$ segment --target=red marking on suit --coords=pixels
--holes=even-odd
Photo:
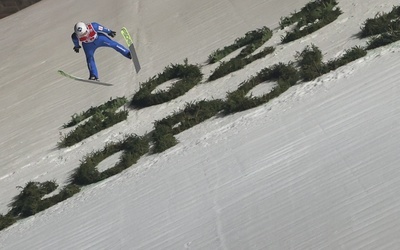
[[[97,37],[97,32],[96,32],[91,24],[88,24],[87,26],[88,28],[87,35],[85,35],[81,37],[79,37],[79,41],[83,42],[84,43],[89,43],[94,41]]]

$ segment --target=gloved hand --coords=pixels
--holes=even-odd
[[[79,53],[79,48],[80,50],[81,46],[76,46],[78,47],[74,47],[73,50],[77,53]]]
[[[116,32],[111,30],[109,36],[114,37],[116,36]]]

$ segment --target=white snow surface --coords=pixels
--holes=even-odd
[[[310,82],[299,84],[271,102],[250,110],[225,117],[212,118],[178,135],[179,144],[160,154],[142,157],[138,163],[122,173],[99,183],[84,187],[79,194],[36,215],[20,221],[0,232],[0,249],[399,249],[400,221],[400,100],[400,45],[396,43],[371,51],[364,57]],[[326,61],[341,55],[347,49],[367,42],[356,37],[363,22],[377,13],[390,11],[399,1],[351,0],[338,0],[343,13],[335,22],[308,36],[286,45],[278,44],[284,31],[277,29],[280,18],[301,9],[309,0],[154,0],[80,1],[43,0],[38,3],[0,21],[0,213],[5,214],[12,199],[28,181],[55,181],[62,186],[66,184],[71,173],[88,153],[103,148],[107,142],[118,141],[128,134],[142,135],[152,130],[153,122],[183,108],[186,103],[204,99],[222,98],[250,76],[275,63],[293,61],[295,53],[312,44],[320,48]],[[230,44],[248,31],[265,26],[274,29],[274,37],[264,45],[277,47],[275,53],[221,79],[195,87],[186,94],[168,103],[140,110],[131,110],[128,120],[99,133],[70,148],[57,149],[60,135],[69,131],[60,128],[71,116],[119,96],[131,97],[143,82],[160,72],[170,63],[182,63],[186,57],[190,63],[203,65],[211,52]],[[101,79],[115,86],[106,87],[72,81],[57,74],[58,68],[83,78],[88,75],[83,52],[75,55],[70,37],[74,24],[80,20],[98,22],[114,30],[126,26],[134,38],[142,69],[138,76],[129,61],[111,49],[98,49],[96,59]],[[111,166],[118,161],[118,156],[112,156],[101,164]],[[206,77],[216,65],[201,68]],[[124,43],[119,33],[115,40]]]

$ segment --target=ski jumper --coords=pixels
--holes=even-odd
[[[87,65],[90,73],[90,77],[94,76],[97,80],[98,76],[98,72],[94,58],[94,54],[96,49],[100,47],[109,47],[114,49],[120,53],[127,58],[131,60],[129,49],[125,48],[124,46],[113,40],[106,35],[111,35],[111,30],[95,22],[94,22],[87,24],[88,32],[84,36],[80,37],[75,33],[72,34],[71,37],[75,47],[79,47],[79,42],[81,42],[84,51],[86,56]]]

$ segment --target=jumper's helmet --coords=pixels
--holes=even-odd
[[[88,29],[85,23],[81,22],[79,22],[75,24],[74,29],[75,33],[79,36],[83,36],[87,33]]]

